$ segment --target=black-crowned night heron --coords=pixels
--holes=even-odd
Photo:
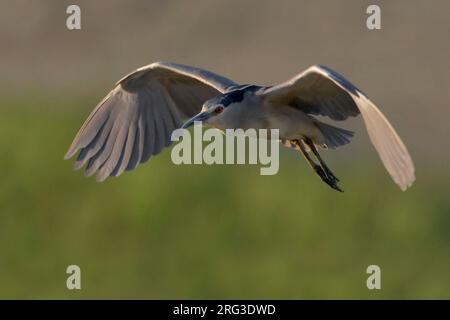
[[[313,66],[289,80],[274,86],[240,85],[226,78],[202,69],[173,63],[157,62],[140,68],[121,79],[110,93],[101,101],[82,126],[65,156],[66,160],[80,150],[75,165],[76,170],[86,164],[86,176],[98,171],[97,180],[102,181],[109,176],[118,176],[125,170],[130,170],[157,154],[171,143],[170,137],[173,130],[182,127],[187,128],[197,120],[221,130],[228,129],[279,129],[280,141],[286,146],[298,149],[322,180],[336,190],[340,190],[337,184],[338,180],[320,157],[316,147],[334,149],[350,142],[353,132],[320,122],[314,115],[326,116],[338,122],[361,114],[372,142],[387,170],[395,182],[404,190],[412,184],[415,179],[413,162],[403,142],[380,110],[358,89],[338,73],[324,66]],[[183,126],[181,120],[191,118]],[[311,157],[310,152],[317,158],[317,162]]]

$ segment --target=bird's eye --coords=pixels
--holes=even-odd
[[[223,112],[224,108],[223,106],[219,106],[215,108],[214,113],[219,114]]]

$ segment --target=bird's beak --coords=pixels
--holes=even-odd
[[[209,114],[206,112],[202,112],[193,117],[183,124],[182,128],[186,129],[187,128],[191,127],[196,122],[201,122],[206,120],[209,118]]]

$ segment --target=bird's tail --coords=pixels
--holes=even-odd
[[[316,125],[320,132],[322,136],[320,143],[321,145],[331,149],[335,149],[350,142],[352,137],[353,137],[355,132],[340,128],[322,122],[316,121]]]

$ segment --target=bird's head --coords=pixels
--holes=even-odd
[[[227,107],[221,99],[212,99],[205,102],[200,113],[199,113],[187,121],[183,124],[183,128],[188,128],[192,126],[196,121],[200,121],[204,124],[208,124],[216,127],[220,127],[217,125],[224,121],[224,115],[226,112]]]
[[[258,86],[243,85],[242,87],[218,96],[206,101],[203,106],[201,112],[186,122],[183,126],[183,128],[187,128],[193,125],[195,121],[201,121],[205,124],[221,129],[231,128],[235,128],[237,115],[236,112],[242,104],[247,92],[252,92],[258,89]]]

